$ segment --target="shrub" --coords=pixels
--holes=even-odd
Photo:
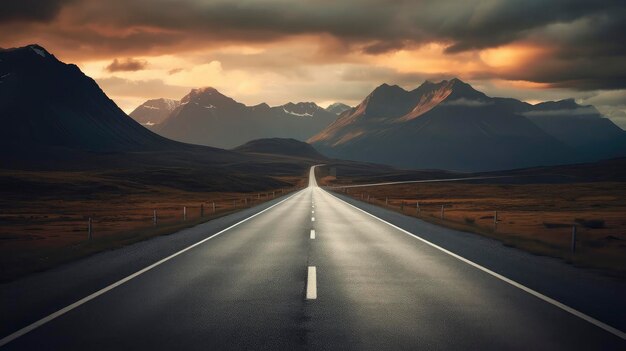
[[[604,228],[606,227],[605,222],[605,220],[601,219],[593,219],[587,220],[578,218],[574,220],[579,224],[586,228],[595,229],[599,229]]]

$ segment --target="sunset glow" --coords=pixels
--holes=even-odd
[[[561,12],[563,17],[539,16],[546,10],[533,4],[522,4],[526,16],[513,16],[515,3],[472,1],[461,4],[455,2],[427,1],[418,4],[380,2],[339,2],[299,1],[298,6],[287,6],[281,1],[247,1],[236,6],[224,1],[108,1],[51,1],[50,7],[35,15],[17,7],[0,21],[0,30],[6,34],[0,42],[1,47],[16,47],[36,42],[54,53],[62,60],[75,63],[87,74],[95,78],[105,91],[127,112],[148,98],[164,97],[178,99],[194,87],[213,86],[247,104],[282,104],[289,101],[313,101],[323,104],[338,100],[355,106],[373,87],[386,82],[412,89],[426,79],[443,79],[457,77],[483,88],[488,95],[502,94],[492,87],[505,84],[509,94],[525,100],[541,101],[573,97],[585,103],[595,103],[599,109],[622,125],[626,124],[626,82],[607,81],[606,76],[623,76],[624,67],[612,63],[614,59],[600,53],[605,49],[592,47],[611,43],[605,39],[612,34],[602,31],[620,20],[609,8],[598,8],[589,3],[587,13],[568,7],[567,3],[556,4],[552,12]],[[140,63],[127,69],[107,69],[114,62]],[[589,72],[586,62],[593,60],[607,72]]]

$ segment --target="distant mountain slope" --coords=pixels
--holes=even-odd
[[[580,152],[580,145],[568,142],[568,138],[558,136],[557,127],[529,117],[532,113],[546,108],[546,106],[535,106],[513,99],[491,98],[457,79],[436,83],[426,82],[412,91],[407,91],[397,86],[380,85],[356,107],[341,114],[337,121],[309,140],[321,152],[331,157],[389,164],[397,167],[412,168],[433,168],[466,171],[481,171],[566,163],[605,158],[626,153],[624,149],[616,145],[616,152],[609,155],[602,152],[591,151],[582,156]],[[613,124],[609,120],[596,116],[598,125],[603,124],[618,138],[625,133],[607,125]],[[594,131],[596,139],[607,140],[603,132]]]
[[[77,66],[60,62],[54,56],[38,45],[31,45],[26,47],[0,50],[0,139],[0,143],[18,145],[16,151],[26,151],[19,147],[27,148],[57,146],[90,151],[130,151],[153,150],[172,146],[174,143],[149,131],[129,117],[111,100],[103,93],[94,80],[84,75]]]
[[[352,108],[352,107],[349,106],[345,104],[338,102],[337,102],[330,105],[326,108],[326,111],[333,113],[337,115],[338,115]]]
[[[582,160],[594,160],[617,157],[626,156],[626,133],[609,119],[602,116],[595,107],[577,105],[573,99],[554,102],[547,102],[538,104],[522,114],[541,128],[565,144],[574,148]]]
[[[170,99],[161,98],[155,99],[148,100],[139,106],[128,115],[144,126],[151,127],[162,122],[164,120],[171,114],[174,109],[180,105],[179,101]]]
[[[323,160],[327,158],[321,154],[309,144],[298,140],[285,138],[268,138],[264,139],[259,139],[250,141],[231,150],[246,153],[282,155],[319,160]]]
[[[164,136],[176,140],[196,144],[225,148],[231,148],[255,139],[275,137],[290,138],[305,140],[319,132],[335,120],[337,116],[310,102],[298,103],[290,103],[281,106],[271,107],[266,104],[247,106],[232,99],[222,94],[214,88],[193,89],[193,90],[181,100],[181,104],[171,113],[169,117],[154,129],[158,133]]]

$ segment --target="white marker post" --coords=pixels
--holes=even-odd
[[[416,201],[416,213],[419,214],[420,212],[419,201]]]
[[[157,224],[157,213],[156,209],[154,210],[153,211],[153,225],[156,226]]]
[[[445,217],[445,205],[442,205],[441,208],[441,219],[443,220]]]
[[[187,213],[186,206],[184,206],[183,209],[183,220],[186,221],[187,217]]]
[[[213,213],[217,212],[216,211],[216,207],[215,202],[212,202],[212,205]]]
[[[93,218],[89,217],[88,224],[88,240],[91,241],[92,239],[92,219]]]

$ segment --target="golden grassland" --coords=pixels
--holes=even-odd
[[[16,191],[0,198],[0,281],[7,281],[32,272],[46,269],[59,264],[101,251],[117,248],[155,236],[170,234],[185,228],[259,204],[304,186],[306,180],[302,177],[280,177],[289,187],[253,192],[204,192],[190,191],[164,186],[147,186],[138,191],[120,186],[119,182],[93,179],[99,186],[92,191],[81,195],[71,191],[61,194],[52,194]],[[89,175],[82,173],[57,173],[49,174],[46,180],[51,189],[60,182],[71,177],[72,181],[91,179]],[[88,219],[92,218],[92,239],[88,240]],[[153,210],[157,210],[157,225],[153,223]],[[183,207],[186,207],[186,219],[183,218]]]
[[[368,187],[348,188],[348,195],[369,202],[446,227],[479,234],[500,240],[503,244],[538,254],[561,258],[577,266],[600,269],[610,274],[626,278],[626,182],[596,182],[590,183],[556,184],[502,184],[436,183],[404,184]],[[572,225],[577,230],[576,251],[571,252]],[[325,177],[321,182],[328,185],[334,183],[334,177]],[[496,227],[493,220],[496,210],[499,220]],[[444,219],[441,219],[441,206],[444,206]],[[420,210],[416,210],[418,201]]]

